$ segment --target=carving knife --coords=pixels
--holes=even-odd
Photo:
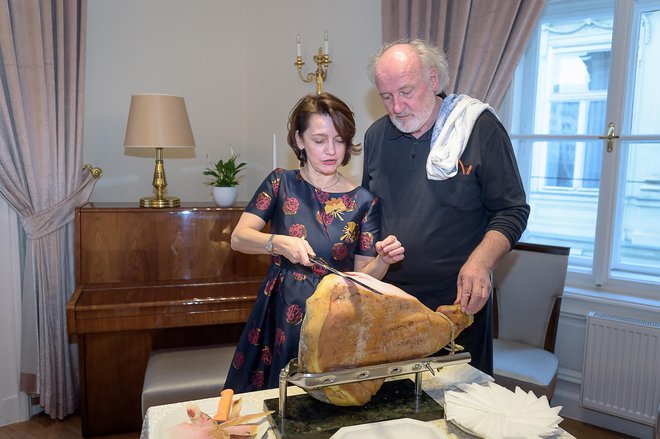
[[[337,270],[318,257],[313,257],[309,257],[309,261],[319,266],[352,282],[370,291],[379,295],[383,295],[384,294],[370,286],[356,279],[355,278]]]

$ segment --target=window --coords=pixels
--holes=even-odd
[[[513,111],[511,135],[532,211],[523,241],[569,246],[571,250],[569,270],[596,285],[637,282],[641,284],[660,285],[660,119],[657,108],[660,97],[660,87],[655,79],[660,68],[660,0],[642,0],[619,2],[612,0],[549,0],[532,39],[517,71],[514,82]]]

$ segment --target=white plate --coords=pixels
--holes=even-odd
[[[153,418],[149,422],[149,430],[148,439],[168,439],[167,431],[169,427],[185,422],[189,422],[186,409],[190,403],[178,403],[174,404],[154,407],[149,412],[149,416]],[[217,411],[218,398],[209,398],[196,402],[202,412],[211,416]],[[262,407],[258,407],[255,403],[249,401],[243,400],[241,412],[242,415],[258,413],[265,411]],[[253,422],[258,425],[257,433],[253,438],[260,439],[264,437],[269,428],[268,419],[265,417],[257,423]]]
[[[330,439],[399,439],[403,438],[426,439],[438,439],[449,437],[439,429],[436,425],[421,421],[408,418],[398,419],[340,428]]]

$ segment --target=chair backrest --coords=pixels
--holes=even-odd
[[[495,320],[498,326],[495,331],[498,338],[536,346],[543,349],[546,344],[546,334],[556,300],[562,296],[567,271],[569,248],[565,247],[523,243],[518,243],[493,270],[493,286],[496,291],[497,303],[497,313]],[[554,351],[554,336],[552,338],[550,351]],[[558,320],[558,307],[556,316]]]

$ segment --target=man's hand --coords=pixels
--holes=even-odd
[[[461,310],[467,314],[474,314],[481,310],[487,302],[492,289],[490,271],[480,264],[476,263],[470,258],[463,266],[459,272],[457,283],[457,297],[455,303],[461,305]]]
[[[474,314],[481,310],[487,302],[492,291],[491,272],[496,265],[510,250],[509,240],[501,233],[490,229],[485,235],[482,241],[474,250],[460,270],[457,279],[457,296],[454,304],[461,304],[461,310],[468,314]]]

